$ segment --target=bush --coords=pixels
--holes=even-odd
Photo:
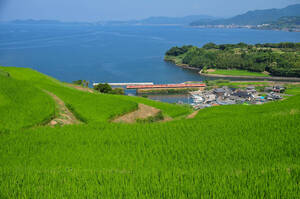
[[[77,81],[73,81],[72,83],[78,85],[82,85],[83,81],[84,80],[75,80]]]
[[[10,74],[8,72],[1,70],[0,71],[0,76],[9,77],[10,77]]]
[[[71,82],[76,85],[80,85],[83,86],[88,87],[89,83],[89,81],[83,80],[78,80]]]
[[[157,114],[158,115],[147,117],[149,118],[143,119],[137,119],[136,121],[139,123],[152,123],[157,122],[165,119],[164,118],[164,117],[161,111]]]
[[[112,91],[112,87],[108,84],[107,83],[103,84],[100,83],[100,84],[94,86],[94,89],[102,93],[110,93]]]
[[[110,94],[123,95],[125,94],[125,92],[123,88],[115,88],[113,89],[109,92],[108,93]]]

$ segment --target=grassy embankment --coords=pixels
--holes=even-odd
[[[153,101],[144,98],[95,94],[76,90],[46,76],[28,69],[14,68],[2,68],[10,73],[13,80],[25,83],[22,88],[35,89],[36,95],[42,95],[41,89],[51,91],[73,107],[74,111],[84,119],[87,123],[60,127],[42,127],[14,129],[0,133],[0,198],[167,198],[297,198],[299,194],[300,158],[300,107],[300,94],[287,99],[258,106],[249,106],[237,105],[216,107],[200,111],[194,119],[184,119],[164,123],[142,124],[116,124],[107,122],[110,117],[135,109],[137,103],[144,103],[159,108],[165,113],[172,115],[190,111],[186,108]],[[19,114],[20,110],[12,109],[11,118]],[[22,111],[32,111],[34,106],[26,106]],[[300,88],[295,86],[290,91],[297,94]],[[1,90],[1,98],[8,99],[7,94]],[[21,96],[30,100],[26,92]],[[46,95],[43,101],[50,100]],[[2,108],[8,105],[2,102]],[[40,121],[31,121],[32,124]],[[46,115],[47,111],[41,110]],[[4,87],[1,81],[0,87]]]
[[[262,73],[255,72],[251,72],[243,70],[231,69],[233,70],[216,69],[215,69],[211,71],[208,71],[205,73],[210,74],[220,75],[235,76],[251,76],[266,77],[270,77],[270,75]]]
[[[14,130],[22,128],[29,127],[39,124],[44,124],[51,120],[55,116],[56,110],[55,104],[53,100],[45,93],[36,88],[29,82],[16,80],[5,75],[0,75],[0,131],[6,131]]]
[[[256,72],[252,72],[244,70],[232,69],[228,70],[224,69],[217,69],[211,68],[214,70],[209,70],[204,72],[204,74],[220,75],[229,76],[244,76],[263,77],[271,77],[270,75],[263,73]],[[164,60],[167,61],[171,62],[179,66],[188,67],[189,67],[188,65],[184,64],[182,59],[184,58],[185,54],[181,54],[183,55],[175,56],[165,56]]]
[[[131,97],[125,96],[111,95],[92,93],[86,93],[73,88],[71,88],[65,84],[45,75],[39,73],[30,69],[10,67],[6,67],[1,69],[4,70],[4,69],[10,73],[13,79],[23,81],[29,82],[37,88],[42,90],[46,90],[56,95],[60,98],[65,102],[67,106],[74,110],[77,115],[82,120],[88,123],[93,122],[104,122],[112,118],[137,109],[137,104],[142,103],[162,110],[163,113],[171,117],[175,117],[188,114],[192,111],[185,107],[171,104],[158,102],[151,100],[138,97]]]

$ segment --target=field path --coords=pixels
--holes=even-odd
[[[68,86],[74,88],[78,90],[84,91],[92,93],[94,93],[94,90],[90,88],[79,86],[81,85],[76,85],[68,83],[65,84]]]
[[[55,95],[54,94],[47,91],[44,91],[48,94],[53,98],[56,103],[58,107],[59,112],[58,116],[57,116],[48,123],[49,126],[54,126],[59,125],[59,126],[75,124],[79,124],[81,123],[73,114],[66,106],[64,102],[59,98]]]
[[[160,111],[160,110],[153,107],[142,104],[139,104],[138,106],[138,110],[132,112],[124,115],[113,120],[112,122],[117,122],[132,123],[136,122],[137,119],[145,119],[151,116],[153,117],[157,115]]]
[[[199,110],[198,110],[196,111],[195,111],[189,115],[188,114],[187,119],[192,119],[193,118],[198,114]]]

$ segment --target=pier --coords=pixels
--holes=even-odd
[[[142,82],[140,83],[107,83],[111,86],[150,86],[155,84],[152,82]],[[101,83],[93,83],[93,86],[95,86]]]
[[[159,84],[155,85],[127,85],[126,89],[168,89],[187,88],[205,88],[206,86],[206,84]]]

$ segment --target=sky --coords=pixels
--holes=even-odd
[[[243,13],[249,10],[276,8],[282,8],[292,4],[300,3],[300,0],[0,0],[0,21],[6,21],[18,19],[45,19],[67,21],[96,21],[119,20],[141,19],[153,16],[165,16],[178,17],[190,15],[207,15],[221,17],[228,17]]]

